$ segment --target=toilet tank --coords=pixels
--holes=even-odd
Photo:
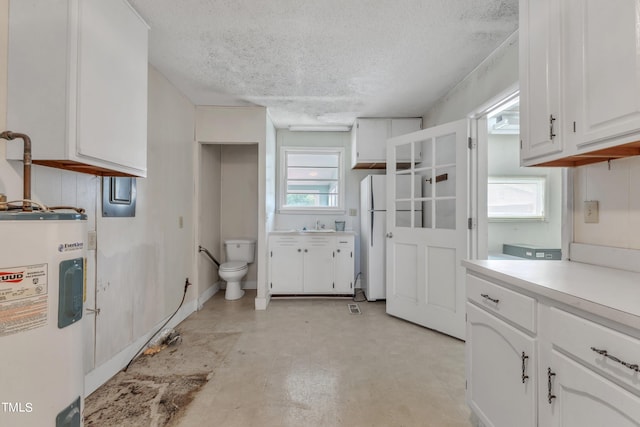
[[[243,261],[249,263],[254,262],[256,240],[247,239],[232,239],[230,240],[225,240],[224,246],[225,244],[226,261]]]

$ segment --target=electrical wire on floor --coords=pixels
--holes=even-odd
[[[187,289],[191,284],[187,278],[185,281],[184,289],[182,299],[178,307],[174,312],[164,323],[135,354],[123,370],[125,373],[131,364],[139,354],[151,341],[171,320],[175,316],[182,306],[184,302],[186,295]]]
[[[363,302],[367,301],[366,297],[362,288],[355,288],[353,299],[354,302]],[[361,272],[358,272],[354,280],[354,284],[357,284],[358,279],[361,275]],[[362,294],[362,299],[357,299],[358,297],[358,293]]]

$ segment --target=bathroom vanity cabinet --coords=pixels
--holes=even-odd
[[[466,356],[467,402],[485,427],[509,427],[514,426],[585,427],[607,425],[636,427],[640,416],[640,288],[640,274],[568,261],[497,261],[464,261],[467,271],[467,331]]]
[[[303,233],[277,232],[271,234],[269,238],[269,289],[272,294],[315,295],[354,294],[354,235],[350,233]]]

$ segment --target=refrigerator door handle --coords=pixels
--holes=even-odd
[[[374,224],[374,212],[372,209],[370,212],[371,217],[370,224],[371,222],[370,240],[370,246],[373,247],[374,241],[373,243],[374,232],[373,234]]]
[[[370,187],[371,204],[371,208],[369,208],[373,211],[375,210],[374,199],[374,182],[373,177],[370,177],[371,189]]]

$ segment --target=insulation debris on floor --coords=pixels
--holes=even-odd
[[[181,333],[172,331],[151,342],[150,346],[129,367],[127,371],[121,371],[85,399],[84,418],[84,426],[159,427],[177,426],[181,416],[198,391],[213,377],[216,367],[220,365],[237,339],[237,333],[216,333],[201,331],[195,326],[190,326],[188,318]]]

